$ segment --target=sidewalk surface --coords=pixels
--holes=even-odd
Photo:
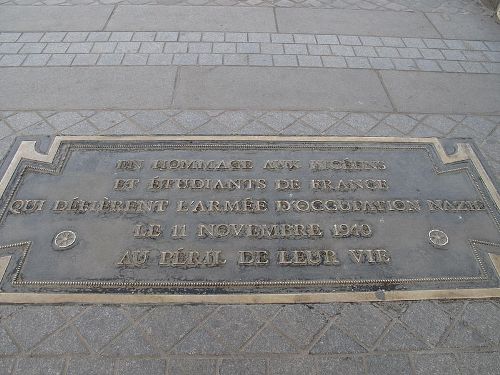
[[[473,138],[498,180],[500,171],[500,26],[478,0],[0,0],[0,160],[16,136],[48,134],[222,134],[399,136]],[[299,305],[104,306],[100,305],[36,306],[0,305],[0,374],[148,374],[273,374],[498,374],[500,370],[500,304],[499,300]]]

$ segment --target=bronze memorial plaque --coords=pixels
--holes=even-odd
[[[2,165],[0,185],[0,302],[140,302],[311,302],[448,298],[476,298],[499,297],[500,248],[499,195],[493,178],[489,175],[473,145],[459,141],[442,142],[433,138],[211,136],[145,136],[101,137],[63,136],[52,139],[19,140]]]

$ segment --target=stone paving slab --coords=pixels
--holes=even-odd
[[[55,5],[66,6],[104,4],[104,5],[115,4],[146,5],[144,4],[157,5],[201,6],[234,6],[285,7],[347,9],[358,10],[406,11],[416,11],[432,13],[461,14],[491,14],[493,11],[485,7],[480,0],[442,0],[436,1],[432,0],[0,0],[0,5],[34,5],[38,6]]]
[[[472,75],[456,73],[443,73],[403,72],[384,71],[380,74],[394,104],[398,111],[421,112],[431,113],[435,111],[456,113],[462,111],[469,113],[500,113],[498,96],[500,85],[500,76],[496,75],[487,76],[481,75]]]
[[[362,71],[313,68],[222,67],[207,68],[203,67],[181,67],[180,73],[174,96],[174,105],[183,108],[218,108],[235,109],[239,108],[270,109],[321,109],[382,111],[391,109],[391,105],[377,76],[374,72],[366,70]]]
[[[444,38],[452,37],[457,38],[481,40],[485,40],[500,41],[500,26],[491,16],[469,15],[456,15],[434,14],[430,14],[427,16],[429,19]]]
[[[82,109],[97,108],[128,108],[136,106],[143,108],[156,108],[170,106],[175,80],[176,68],[170,67],[122,67],[118,69],[109,67],[79,68],[51,67],[53,68],[6,68],[0,69],[0,101],[4,109],[28,108],[37,109],[67,109],[78,108]]]
[[[113,9],[112,6],[99,5],[99,6],[54,7],[50,6],[45,7],[29,6],[2,6],[0,13],[0,31],[17,31],[21,32],[34,31],[62,31],[101,30],[105,25]]]
[[[116,8],[105,29],[111,31],[134,30],[149,31],[153,30],[164,31],[236,31],[243,32],[247,31],[268,32],[277,31],[274,18],[273,10],[268,8],[217,7],[175,6],[164,7],[160,6],[127,6],[123,5]]]
[[[494,333],[500,321],[500,307],[496,301],[455,301],[443,302],[416,302],[296,305],[148,306],[43,306],[0,306],[1,362],[7,374],[116,374],[170,374],[399,374],[495,374],[500,364],[499,337]],[[457,338],[470,336],[467,347],[461,347]]]
[[[496,176],[500,178],[500,116],[441,113],[436,114],[376,112],[294,111],[228,110],[192,110],[166,109],[162,110],[89,111],[24,111],[20,112],[0,111],[0,159],[5,155],[15,136],[44,135],[156,134],[182,134],[205,135],[209,134],[302,135],[378,136],[390,136],[470,138],[478,145]]]
[[[440,37],[440,35],[426,17],[421,13],[402,12],[351,10],[303,9],[292,8],[277,8],[276,13],[278,28],[280,32],[288,33],[292,32],[303,33],[334,34],[408,37],[425,37],[429,38]]]

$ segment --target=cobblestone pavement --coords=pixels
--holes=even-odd
[[[495,24],[488,9],[475,0],[0,0],[0,161],[16,136],[126,134],[282,135],[403,136],[472,139],[483,154],[493,175],[500,179],[500,26]],[[499,300],[275,305],[150,305],[0,305],[0,374],[170,375],[183,374],[267,374],[395,374],[500,374],[500,304]]]
[[[500,73],[500,42],[486,42],[474,40],[455,40],[432,38],[409,38],[319,34],[242,33],[206,32],[60,32],[32,33],[0,33],[0,66],[109,66],[126,65],[130,66],[161,65],[297,66],[306,67],[327,67],[365,69],[433,71],[438,72]]]

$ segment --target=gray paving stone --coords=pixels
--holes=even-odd
[[[261,46],[261,53],[268,54],[283,54],[284,52],[284,48],[283,44],[267,43],[262,43]]]
[[[167,366],[167,373],[174,375],[190,375],[194,374],[199,375],[214,375],[216,367],[216,361],[212,359],[202,359],[180,358],[172,357],[174,358],[169,359]]]
[[[256,66],[272,66],[273,64],[272,55],[265,55],[261,54],[255,55],[257,54],[252,54],[248,56],[248,61],[249,65]],[[201,54],[199,60],[201,64]]]
[[[225,36],[223,32],[205,32],[202,34],[202,38],[201,40],[205,42],[222,42],[225,40]]]
[[[313,354],[323,354],[356,353],[366,352],[366,349],[359,344],[336,325],[331,325],[328,329],[319,339],[312,348],[310,352]]]
[[[411,304],[408,309],[401,318],[401,321],[421,337],[425,339],[427,343],[434,345],[438,342],[451,323],[451,319],[449,315],[444,312],[433,303],[424,301],[425,302],[420,302]]]
[[[47,63],[47,66],[70,66],[72,62],[76,55],[74,54],[53,54]]]
[[[444,347],[451,348],[473,348],[484,347],[488,346],[492,344],[488,339],[479,334],[479,332],[471,327],[465,325],[463,321],[458,321],[452,328],[451,330],[439,345]]]
[[[314,55],[331,55],[332,53],[330,47],[327,45],[308,45],[307,48],[309,52],[309,54]],[[286,49],[286,44],[285,47]]]
[[[449,74],[414,72],[381,71],[382,78],[396,108],[403,112],[413,112],[434,113],[439,112],[462,113],[466,112],[475,113],[498,112],[498,106],[495,98],[500,84],[500,78],[495,75],[490,76],[469,74]],[[475,100],[471,101],[472,96]]]
[[[67,327],[62,330],[55,333],[40,343],[33,351],[33,353],[45,355],[55,355],[78,354],[88,354],[89,352],[85,345],[79,337],[77,331],[72,327]]]
[[[397,48],[391,47],[375,47],[377,53],[379,57],[392,58],[396,58],[400,56],[398,51]]]
[[[188,48],[188,52],[191,53],[203,53],[207,54],[212,52],[212,45],[213,44],[209,43],[199,42],[201,43],[189,43]]]
[[[175,105],[184,107],[223,108],[268,108],[297,109],[306,107],[319,109],[334,106],[339,109],[352,109],[358,107],[384,110],[390,108],[388,101],[376,76],[373,72],[367,71],[320,69],[293,69],[294,74],[290,75],[291,70],[284,68],[218,67],[209,69],[201,67],[182,67],[174,101]],[[353,96],[358,97],[359,102],[355,103],[347,99]],[[300,86],[300,90],[295,89]]]
[[[487,337],[495,343],[500,343],[500,331],[497,329],[500,325],[500,308],[488,302],[474,302],[467,305],[464,311],[463,318],[464,322],[474,327],[485,337]]]
[[[0,66],[12,66],[10,67],[20,66],[27,56],[28,55],[4,55],[0,60]]]
[[[454,355],[450,354],[421,354],[413,357],[416,374],[419,375],[437,374],[444,375],[454,375],[459,373],[459,369],[457,365],[457,361]]]
[[[220,366],[219,371],[220,375],[266,375],[266,361],[262,359],[235,359],[233,360],[223,360]]]
[[[118,43],[115,50],[116,53],[137,53],[140,47],[140,42],[118,42]]]
[[[95,42],[93,45],[91,52],[94,53],[113,53],[117,45],[117,42]]]
[[[497,351],[491,351],[493,352],[475,353],[464,353],[459,355],[460,362],[465,374],[471,375],[482,374],[493,374],[498,373],[498,369],[500,368],[500,353]]]
[[[17,54],[24,45],[23,43],[2,43],[0,46],[0,53],[5,54]]]
[[[21,35],[21,33],[8,32],[0,32],[0,42],[14,42],[19,39],[19,38]]]
[[[213,307],[187,306],[167,306],[154,308],[149,319],[143,321],[142,326],[145,332],[149,335],[155,338],[157,344],[161,349],[166,351],[170,349],[176,344],[190,331],[200,323],[203,318],[213,311]],[[171,325],[171,321],[175,321],[176,325]]]
[[[37,54],[42,52],[42,51],[46,46],[46,44],[44,43],[25,43],[19,52],[22,53],[28,53]]]
[[[298,55],[297,57],[299,64],[299,66],[310,67],[321,67],[322,65],[322,61],[320,56],[308,56]]]
[[[0,362],[0,373],[5,374],[11,374],[12,369],[15,361],[15,358],[2,358],[2,360]]]
[[[227,32],[229,33],[225,33],[224,41],[229,42],[248,42],[247,33],[239,32]]]
[[[155,32],[148,31],[146,32],[134,32],[132,39],[132,41],[153,41],[155,38]]]
[[[249,32],[248,35],[248,42],[262,42],[266,43],[267,42],[271,42],[270,35],[269,33]]]
[[[69,53],[88,53],[92,50],[93,43],[89,42],[79,42],[75,43],[71,43],[67,51]]]
[[[293,37],[295,43],[312,44],[316,44],[317,42],[316,38],[314,35],[306,34],[294,34]]]
[[[417,59],[415,61],[417,67],[422,71],[441,71],[441,69],[437,62],[431,60],[427,60]]]
[[[166,370],[166,364],[164,360],[122,360],[116,362],[115,369],[116,373],[123,375],[164,375]]]
[[[428,14],[426,15],[443,37],[451,39],[460,39],[487,40],[496,41],[500,40],[500,26],[496,24],[492,17],[477,15],[462,15],[458,14],[454,15],[432,14]]]
[[[345,358],[330,358],[317,358],[315,361],[315,365],[318,375],[328,374],[331,375],[342,375],[346,374],[353,375],[358,375],[365,374],[364,367],[361,358],[343,357]]]
[[[316,37],[318,44],[322,44],[337,45],[340,43],[337,35],[317,35]]]
[[[293,375],[310,374],[314,374],[315,360],[310,356],[296,356],[292,358],[281,358],[271,359],[269,362],[269,373],[274,375]]]
[[[43,52],[46,53],[52,53],[61,54],[65,53],[68,49],[70,45],[70,43],[48,43],[45,48]]]
[[[244,54],[224,54],[223,57],[223,64],[226,65],[237,65],[241,66],[244,65],[248,65],[248,55]]]
[[[136,65],[141,66],[146,65],[148,59],[148,55],[146,54],[142,54],[136,53],[138,54],[125,54],[121,64],[124,65],[130,65],[128,66]]]
[[[64,38],[63,41],[66,42],[82,42],[86,41],[87,37],[88,37],[89,33],[85,31],[80,31],[78,32],[74,31],[72,32],[68,32]]]
[[[178,41],[179,32],[158,32],[157,31],[155,40],[158,41]]]
[[[293,54],[298,55],[296,54],[306,55],[308,54],[308,50],[306,45],[304,44],[284,44],[284,48],[285,54]],[[322,46],[325,47],[329,50],[327,46]]]
[[[310,309],[306,306],[302,305],[286,305],[280,312],[278,316],[273,321],[273,323],[280,331],[285,333],[297,343],[297,346],[306,347],[312,339],[327,323],[327,319],[317,311]]]
[[[382,356],[369,356],[366,360],[367,366],[370,370],[370,375],[408,375],[412,374],[409,358],[405,355],[386,355]]]
[[[37,375],[41,374],[48,375],[62,375],[65,361],[64,358],[20,358],[15,366],[13,374],[16,375]]]
[[[419,350],[425,349],[426,345],[412,333],[402,325],[399,323],[395,323],[390,327],[385,335],[377,344],[376,351],[396,351]]]
[[[18,349],[14,342],[6,330],[2,327],[0,327],[0,354],[4,355],[8,355],[17,353]]]
[[[66,375],[111,375],[114,373],[113,366],[113,361],[105,359],[98,357],[85,357],[81,358],[71,358],[69,361]]]
[[[101,54],[97,62],[97,65],[120,65],[125,55],[123,54]],[[161,56],[159,55],[153,55],[155,56],[151,56],[151,58],[156,58],[156,56]],[[157,64],[160,65],[162,64]]]
[[[0,90],[0,100],[5,108],[18,108],[35,109],[49,108],[68,109],[128,108],[135,107],[146,108],[166,106],[170,104],[175,76],[175,68],[167,67],[122,67],[118,69],[103,67],[84,68],[78,67],[66,68],[62,67],[42,68],[27,68],[5,68],[0,71],[0,80],[3,84]],[[74,87],[70,92],[64,89],[68,87]],[[44,95],[50,91],[52,95]]]
[[[189,31],[228,31],[241,32],[245,31],[268,32],[276,31],[272,8],[216,7],[168,6],[135,6],[119,5],[106,26],[106,30],[116,31],[127,30]]]
[[[223,55],[221,54],[199,54],[198,59],[198,63],[201,65],[222,65],[223,63]],[[250,65],[269,65],[267,64],[259,64],[260,59],[258,58],[265,55],[250,55],[249,57]],[[272,66],[272,61],[271,64]]]
[[[444,59],[444,57],[440,50],[436,49],[420,49],[420,53],[422,54],[425,59]]]
[[[370,64],[373,69],[394,69],[394,64],[393,64],[391,59],[387,58],[369,58],[369,60]]]
[[[276,13],[279,31],[286,32],[330,34],[358,35],[420,37],[440,37],[429,21],[420,13],[383,12],[363,10],[340,10],[318,9],[276,8]],[[350,21],[356,18],[356,22]]]
[[[236,352],[242,347],[245,342],[249,340],[262,325],[262,324],[254,315],[251,309],[245,306],[223,306],[202,325],[208,329],[216,340],[220,342],[231,351]]]
[[[110,32],[92,32],[88,34],[87,41],[102,42],[104,42],[108,40],[111,34]]]
[[[390,319],[377,308],[369,304],[356,305],[354,304],[349,304],[343,308],[343,309],[335,324],[341,327],[352,336],[367,346],[372,346],[390,322]]]
[[[198,42],[201,41],[202,34],[200,33],[202,32],[180,32],[179,34],[178,41]],[[224,40],[224,36],[222,36],[222,41]]]
[[[110,37],[109,40],[109,41],[113,41],[126,42],[131,41],[131,40],[133,36],[133,32],[112,32]]]
[[[70,31],[93,30],[99,30],[103,28],[112,10],[112,6],[106,6],[102,5],[89,7],[87,6],[74,6],[70,7],[48,6],[41,7],[35,6],[8,6],[3,5],[0,14],[0,31]]]
[[[89,307],[82,315],[78,317],[74,324],[80,333],[89,345],[93,351],[98,352],[124,329],[130,324],[130,322],[124,313],[117,308],[104,306],[102,307]]]
[[[417,70],[417,67],[415,63],[412,59],[407,59],[394,58],[392,61],[394,65],[397,70]]]
[[[292,43],[294,42],[293,35],[291,34],[271,34],[271,42],[274,43]]]
[[[353,36],[347,35],[339,35],[338,37],[340,44],[345,45],[359,46],[362,44],[358,36],[351,35]]]
[[[364,57],[345,57],[346,61],[349,68],[360,69],[370,69],[371,67],[368,58]]]
[[[99,57],[99,54],[76,54],[76,55],[72,62],[72,65],[77,66],[91,66],[96,65],[97,61]]]
[[[356,56],[369,57],[376,57],[378,56],[374,48],[369,46],[354,46],[353,48],[356,55]]]
[[[336,56],[321,56],[322,61],[324,67],[328,67],[343,68],[347,67],[347,63],[344,57]]]
[[[22,65],[25,66],[42,66],[46,65],[51,56],[50,54],[39,54],[35,55],[28,55],[25,60],[24,60]]]
[[[288,338],[281,332],[272,326],[267,326],[252,339],[250,343],[245,346],[241,351],[252,353],[294,353],[298,352],[298,347],[297,349],[289,338]]]
[[[132,356],[153,356],[158,354],[158,349],[147,339],[139,326],[135,326],[122,333],[109,344],[106,347],[102,352],[106,355],[123,357]],[[137,132],[133,131],[132,132],[128,132],[128,134],[133,134]]]

